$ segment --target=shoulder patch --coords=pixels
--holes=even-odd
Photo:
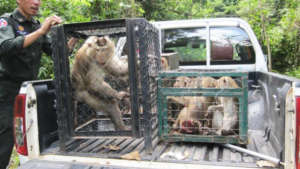
[[[9,24],[8,23],[5,19],[1,18],[0,21],[0,29],[1,27],[5,27]]]

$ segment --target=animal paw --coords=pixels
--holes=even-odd
[[[123,91],[119,91],[121,92],[118,92],[117,97],[118,100],[122,100],[123,98],[128,97],[130,96],[128,92]]]

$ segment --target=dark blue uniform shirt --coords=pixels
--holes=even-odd
[[[23,48],[24,38],[27,35],[35,31],[40,27],[40,23],[36,20],[32,19],[28,21],[17,9],[12,13],[3,15],[0,19],[0,79],[18,82],[29,80],[33,80],[37,78],[38,71],[39,69],[41,56],[43,51],[50,55],[51,55],[50,40],[47,36],[43,36],[26,48]]]

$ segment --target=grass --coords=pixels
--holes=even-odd
[[[16,148],[14,148],[12,153],[8,168],[9,169],[16,169],[19,165],[20,162],[19,159],[18,155],[15,149]]]
[[[286,74],[293,77],[300,78],[300,65],[298,68],[293,70],[289,72],[284,73]]]

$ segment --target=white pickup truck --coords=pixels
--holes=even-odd
[[[143,138],[129,138],[123,137],[119,138],[95,137],[84,138],[66,143],[66,151],[61,152],[59,148],[57,117],[55,110],[55,88],[52,80],[36,81],[30,81],[24,82],[16,99],[15,110],[15,129],[16,147],[21,160],[20,169],[54,169],[59,168],[63,169],[76,168],[80,169],[95,168],[134,168],[161,169],[166,168],[170,169],[197,168],[207,169],[264,168],[300,169],[300,159],[299,155],[300,143],[300,80],[298,79],[279,74],[268,72],[266,59],[254,33],[247,22],[237,18],[220,18],[216,19],[185,20],[156,22],[152,23],[159,31],[162,52],[176,52],[180,55],[179,69],[208,70],[234,70],[248,72],[249,76],[248,83],[248,144],[242,147],[243,152],[226,145],[206,143],[173,143],[157,142],[151,155],[144,152],[143,145]],[[129,160],[121,159],[120,155],[137,150],[140,155],[140,160]],[[122,149],[115,152],[102,148],[112,144],[117,145]]]

